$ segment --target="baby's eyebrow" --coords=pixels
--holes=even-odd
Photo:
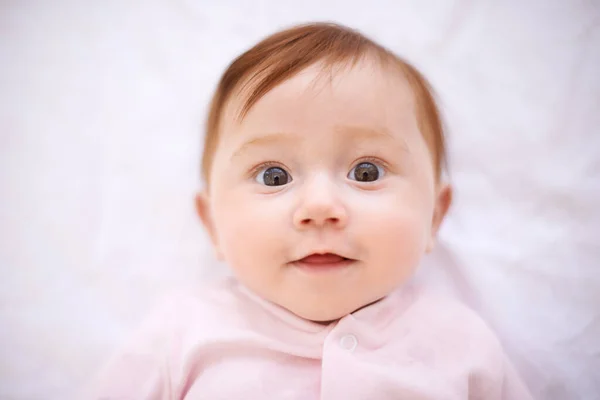
[[[379,145],[391,148],[397,149],[399,148],[406,152],[410,153],[409,147],[405,139],[399,135],[395,135],[387,129],[383,127],[378,128],[374,128],[362,126],[346,125],[336,125],[334,128],[336,132],[340,133],[350,145],[355,146],[357,141],[363,142],[377,142]]]
[[[375,141],[386,142],[392,145],[399,144],[404,150],[409,151],[408,144],[401,138],[395,136],[385,128],[374,128],[362,126],[348,125],[335,125],[333,129],[335,133],[343,137],[345,142],[350,143],[357,140],[364,141]],[[251,139],[240,146],[232,155],[231,160],[240,157],[251,148],[255,147],[270,146],[282,144],[293,144],[302,139],[301,135],[283,132],[276,132],[267,134]]]
[[[294,135],[290,133],[276,132],[257,137],[250,140],[241,145],[231,156],[231,160],[240,157],[251,148],[265,146],[269,145],[273,146],[274,145],[288,143],[298,139],[297,135]]]

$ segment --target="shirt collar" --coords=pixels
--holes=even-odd
[[[241,283],[237,282],[238,290],[252,301],[258,305],[267,312],[273,315],[285,324],[298,331],[310,334],[327,334],[342,320],[349,318],[373,327],[377,329],[385,327],[398,315],[404,312],[413,301],[416,293],[415,285],[411,282],[407,283],[380,300],[356,311],[347,316],[343,317],[339,320],[326,325],[307,320],[296,315],[290,311],[280,306],[262,298]]]

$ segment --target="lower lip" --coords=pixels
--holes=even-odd
[[[310,263],[299,261],[293,262],[292,265],[302,270],[310,272],[324,272],[328,271],[344,269],[350,266],[357,261],[354,260],[347,259],[342,261],[331,263]]]

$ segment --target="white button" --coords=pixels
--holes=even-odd
[[[340,340],[340,346],[344,349],[351,352],[354,351],[357,345],[357,338],[353,335],[344,335]]]

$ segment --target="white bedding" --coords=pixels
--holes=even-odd
[[[600,399],[600,7],[596,1],[433,1],[253,1],[113,1],[99,2],[1,2],[0,11],[0,399],[65,399],[71,397],[160,296],[174,287],[193,285],[225,268],[212,262],[206,239],[193,212],[192,196],[199,184],[198,170],[202,125],[207,102],[221,71],[234,56],[274,29],[309,20],[333,20],[354,26],[416,63],[437,87],[449,130],[452,180],[456,187],[455,207],[441,234],[441,245],[423,268],[422,278],[456,293],[475,308],[493,325],[537,398],[548,400]]]

